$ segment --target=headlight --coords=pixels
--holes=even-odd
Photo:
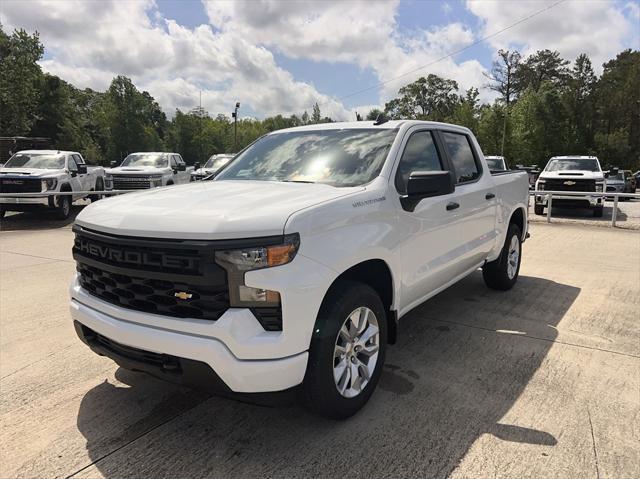
[[[603,192],[604,183],[596,183],[595,188],[595,192]]]
[[[56,188],[57,184],[57,179],[53,178],[49,178],[47,179],[43,179],[42,182],[42,191],[52,190]]]
[[[244,280],[244,274],[248,271],[283,265],[289,263],[295,258],[300,242],[298,233],[286,235],[282,243],[267,246],[230,250],[216,251],[215,259],[228,273],[230,303],[231,307],[272,306],[278,306],[280,302],[279,292],[256,288],[252,288],[245,285]]]
[[[545,185],[546,181],[542,180],[538,180],[536,187],[536,190],[545,190]]]

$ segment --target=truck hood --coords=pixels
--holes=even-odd
[[[60,169],[47,169],[25,168],[0,168],[0,178],[4,176],[18,176],[26,178],[31,178],[48,177],[63,174],[66,172]]]
[[[201,168],[193,171],[192,174],[197,175],[209,175],[214,173],[218,170],[216,169],[207,169]]]
[[[77,217],[76,222],[80,226],[112,234],[146,237],[192,239],[224,239],[257,237],[283,234],[285,224],[290,215],[299,210],[364,190],[364,187],[335,188],[330,185],[240,180],[197,182],[165,188],[161,188],[138,193],[129,193],[116,197],[99,201],[86,207]]]
[[[565,170],[563,171],[546,172],[544,171],[540,174],[539,179],[586,179],[597,180],[601,181],[604,180],[604,176],[603,172],[595,172],[579,170]]]
[[[116,167],[105,170],[107,174],[128,175],[137,176],[141,174],[148,175],[161,175],[167,171],[167,169],[151,167]]]

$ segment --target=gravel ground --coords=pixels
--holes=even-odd
[[[594,218],[590,209],[581,209],[553,208],[551,221],[555,223],[578,224],[597,226],[610,227],[614,202],[611,200],[606,200],[602,218]],[[631,199],[627,201],[619,201],[616,223],[617,228],[625,229],[640,230],[640,199]],[[544,216],[534,215],[533,202],[532,196],[530,200],[529,217],[531,222],[546,222],[546,208]]]

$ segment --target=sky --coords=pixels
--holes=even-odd
[[[598,74],[602,71],[602,64],[626,48],[640,49],[640,0],[317,0],[311,1],[283,0],[211,1],[185,0],[1,0],[0,21],[5,32],[21,27],[29,32],[38,31],[46,49],[40,67],[80,88],[107,89],[114,75],[128,75],[139,89],[148,91],[171,117],[177,108],[187,111],[201,104],[212,114],[230,114],[236,101],[241,103],[239,116],[260,118],[276,114],[300,114],[318,103],[323,114],[338,120],[354,120],[356,111],[364,115],[394,97],[400,87],[430,73],[457,80],[461,93],[472,86],[479,87],[481,100],[491,102],[496,95],[486,87],[486,75],[499,49],[517,49],[525,55],[546,48],[558,51],[570,61],[581,53],[588,53]]]

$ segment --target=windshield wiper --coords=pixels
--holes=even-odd
[[[317,183],[315,181],[305,180],[276,180],[278,181],[285,182],[302,183],[309,183],[313,184]]]

